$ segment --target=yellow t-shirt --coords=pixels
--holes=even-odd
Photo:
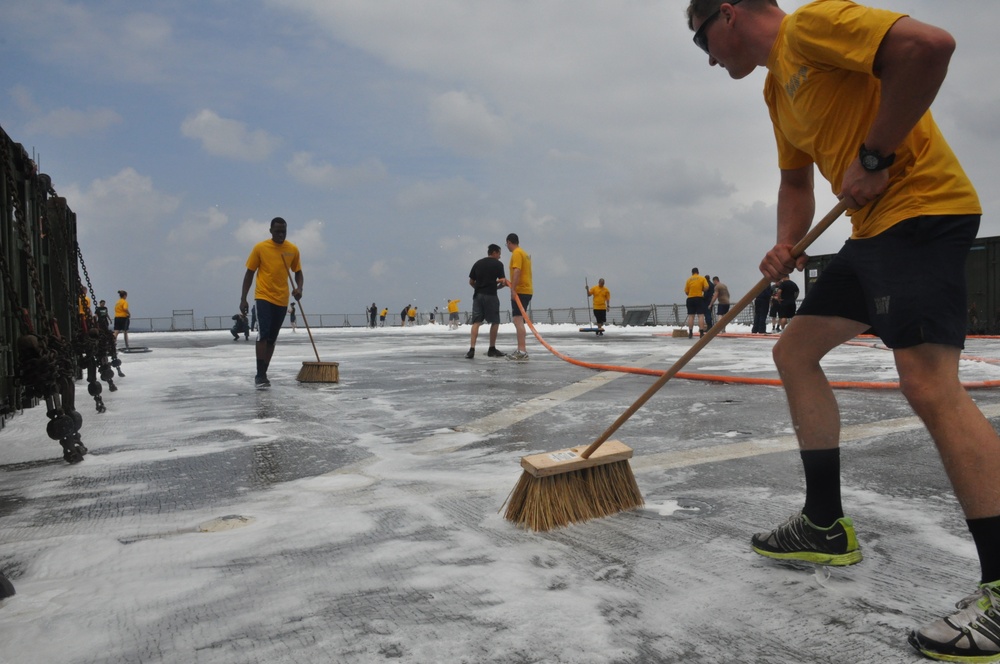
[[[593,297],[593,308],[596,310],[603,310],[607,308],[607,304],[610,298],[610,292],[607,287],[595,286],[590,288],[589,292]]]
[[[880,97],[880,82],[872,73],[876,53],[887,32],[904,14],[861,6],[847,0],[816,0],[785,17],[769,58],[764,93],[774,127],[780,169],[797,169],[815,163],[836,194],[840,192],[844,171],[854,161],[878,109]],[[889,186],[881,198],[852,213],[853,238],[871,237],[910,217],[938,214],[982,214],[978,196],[928,111],[896,150],[894,163],[889,168]]]
[[[91,302],[88,296],[81,296],[79,303],[79,313],[82,315],[90,315],[91,309]]]
[[[514,269],[520,269],[521,273],[516,291],[519,294],[533,294],[531,260],[530,255],[518,246],[511,254],[509,265],[509,272],[513,280]]]
[[[447,309],[449,313],[457,313],[459,309],[458,305],[461,300],[455,299],[457,300],[451,300],[448,302]]]
[[[412,307],[408,310],[407,314],[409,318],[415,318],[417,312],[416,308]]]
[[[120,298],[116,303],[115,308],[115,318],[126,318],[131,317],[128,308],[128,303],[124,298]]]
[[[389,309],[385,308],[380,312],[380,317],[384,317],[387,316],[388,310]]]
[[[267,301],[278,306],[287,307],[290,293],[288,268],[294,273],[301,270],[299,249],[287,240],[279,245],[270,238],[255,245],[246,262],[246,268],[256,272],[256,282],[254,298]]]
[[[684,291],[687,297],[703,297],[704,291],[708,289],[708,283],[706,279],[699,274],[692,274],[685,283]]]

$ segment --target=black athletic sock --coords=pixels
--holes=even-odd
[[[844,516],[841,500],[840,481],[840,447],[826,450],[801,450],[800,454],[805,472],[806,486],[806,498],[803,513],[814,525],[825,528],[831,526],[838,519]]]
[[[967,519],[967,524],[975,542],[980,560],[982,579],[982,584],[1000,580],[1000,516],[989,517],[974,519]]]
[[[266,375],[267,366],[264,360],[257,359],[256,363],[257,369],[257,375],[262,377]]]

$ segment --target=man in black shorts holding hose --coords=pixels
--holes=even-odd
[[[495,348],[500,320],[500,306],[497,290],[502,287],[505,280],[504,266],[500,260],[501,248],[495,244],[489,244],[487,256],[478,260],[473,266],[469,275],[469,283],[474,289],[472,313],[472,324],[469,350],[465,357],[473,360],[479,329],[483,322],[490,322],[488,357],[504,357],[504,354]]]

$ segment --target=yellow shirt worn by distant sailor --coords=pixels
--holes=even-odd
[[[387,316],[388,310],[387,308],[383,308],[385,309],[381,310],[380,315],[381,318],[385,318]]]
[[[458,305],[461,300],[455,299],[457,300],[451,300],[448,302],[447,309],[449,313],[457,313],[459,309],[458,310]]]
[[[301,269],[299,251],[297,247],[286,240],[280,245],[268,238],[254,246],[246,262],[246,268],[256,272],[255,299],[264,300],[281,307],[287,307],[289,302],[289,269],[294,273]]]
[[[127,301],[123,298],[121,298],[116,302],[115,309],[115,318],[126,318],[130,317]]]
[[[798,169],[815,163],[822,175],[831,183],[834,194],[840,193],[844,172],[856,158],[880,104],[880,80],[873,75],[873,64],[879,47],[887,32],[904,14],[861,6],[847,0],[825,0],[807,4],[784,18],[768,62],[764,93],[776,136],[780,169]],[[982,214],[977,194],[928,110],[895,151],[895,162],[888,168],[889,185],[882,197],[851,214],[854,239],[873,237],[899,222],[916,216]]]
[[[608,301],[610,300],[610,293],[609,289],[598,285],[598,286],[591,287],[589,292],[593,297],[593,310],[606,310]]]
[[[516,247],[511,254],[509,265],[509,274],[513,276],[515,268],[521,271],[516,290],[517,294],[533,294],[531,259],[529,254],[519,247]]]
[[[684,291],[688,298],[699,297],[703,297],[704,291],[708,289],[708,283],[706,279],[699,274],[692,274],[687,280],[685,284]]]
[[[79,307],[79,313],[82,315],[90,315],[91,309],[91,302],[88,296],[84,296],[80,298]]]

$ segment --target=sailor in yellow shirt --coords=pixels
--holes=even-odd
[[[388,311],[387,307],[382,309],[379,315],[380,326],[384,328],[385,321]]]
[[[116,342],[119,332],[123,332],[123,337],[126,349],[129,348],[128,337],[128,333],[130,318],[130,314],[127,299],[127,292],[124,290],[118,290],[119,298],[115,306],[114,329],[113,337]]]
[[[407,321],[409,326],[415,325],[416,318],[417,314],[417,307],[411,306],[407,312]]]
[[[606,321],[607,312],[610,302],[610,293],[609,289],[605,287],[605,278],[600,278],[598,284],[587,291],[589,295],[593,297],[593,310],[598,327],[597,335],[602,335]]]
[[[526,330],[523,316],[512,294],[516,293],[525,312],[527,312],[533,293],[531,257],[520,247],[518,234],[510,233],[506,239],[506,245],[511,254],[509,265],[509,284],[512,293],[511,302],[511,311],[517,339],[517,348],[515,352],[508,354],[507,358],[516,361],[528,361],[528,355],[526,348]]]
[[[449,329],[456,329],[459,325],[459,309],[458,305],[461,300],[457,299],[452,300],[448,300],[447,309],[449,313]]]
[[[704,297],[704,292],[708,287],[708,281],[699,274],[699,269],[696,267],[691,269],[691,275],[685,283],[684,290],[686,297],[687,318],[686,323],[689,333],[688,337],[693,338],[693,326],[695,317],[697,316],[700,336],[706,328],[705,314],[706,308]]]
[[[79,315],[79,319],[85,328],[89,327],[90,321],[92,320],[91,301],[87,294],[86,286],[80,286],[79,307],[78,311]]]
[[[766,557],[842,566],[862,561],[860,538],[842,505],[839,440],[841,423],[838,402],[821,365],[826,353],[871,328],[892,351],[902,393],[934,441],[979,555],[980,581],[974,593],[958,603],[959,610],[909,633],[909,644],[931,659],[956,662],[1000,662],[1000,437],[961,384],[958,371],[967,326],[965,263],[980,224],[981,210],[977,193],[929,111],[944,83],[957,42],[947,31],[898,13],[842,0],[811,1],[788,15],[772,0],[691,1],[687,13],[696,44],[733,79],[747,78],[758,66],[768,69],[763,88],[778,154],[777,241],[760,262],[761,273],[773,282],[805,267],[808,256],[792,257],[792,248],[807,232],[815,212],[814,173],[818,170],[848,207],[853,232],[832,261],[826,264],[772,351],[785,390],[806,480],[804,506],[780,526],[751,536],[751,549]],[[910,575],[920,589],[897,588],[900,597],[912,597],[914,614],[926,614],[925,579]],[[894,466],[906,466],[906,456],[889,461]]]
[[[294,271],[295,286],[290,295],[297,300],[301,299],[304,282],[298,247],[286,240],[288,223],[280,217],[275,217],[270,224],[271,238],[255,245],[247,260],[239,307],[241,312],[247,313],[249,309],[247,298],[250,287],[256,275],[256,285],[254,295],[258,321],[258,332],[255,346],[256,362],[255,386],[261,389],[270,387],[267,372],[279,332],[287,313],[289,300],[289,270]]]

